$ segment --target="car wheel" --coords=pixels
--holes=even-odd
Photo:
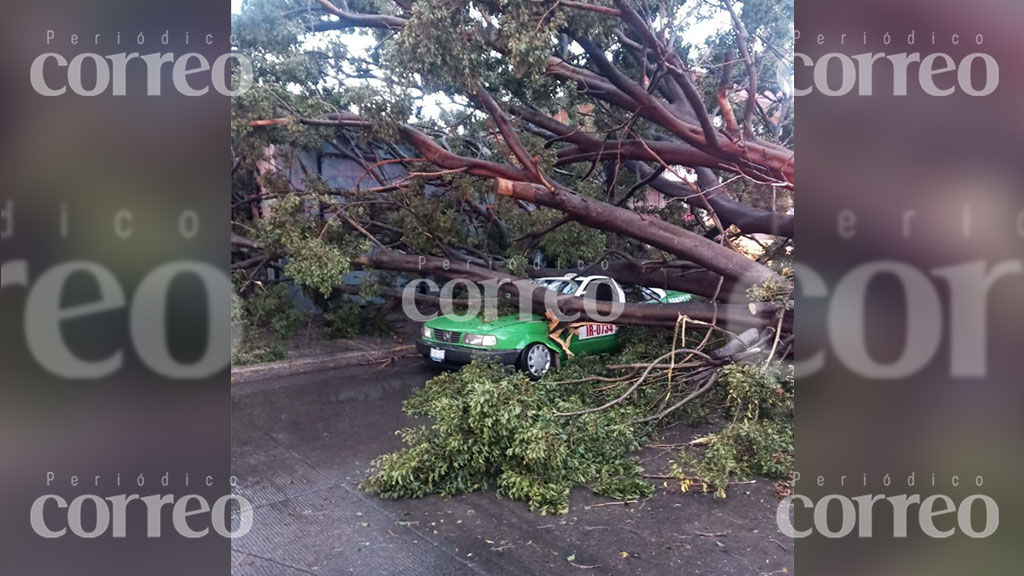
[[[552,364],[552,351],[546,346],[539,343],[534,343],[529,346],[523,351],[520,362],[520,368],[529,375],[530,379],[538,379],[548,372]]]

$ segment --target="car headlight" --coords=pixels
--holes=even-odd
[[[422,328],[421,333],[423,338],[432,339],[433,337],[433,330],[425,325]]]
[[[495,336],[493,335],[466,334],[463,339],[463,343],[470,346],[482,346],[486,347],[495,346],[497,342]]]

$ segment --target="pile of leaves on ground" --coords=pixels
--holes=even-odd
[[[430,424],[398,431],[407,447],[379,457],[362,488],[383,498],[394,499],[438,494],[444,497],[475,491],[497,490],[498,495],[522,501],[545,513],[567,513],[570,492],[574,486],[584,486],[609,497],[624,500],[646,497],[654,492],[634,454],[657,435],[660,426],[677,422],[715,422],[725,425],[720,433],[709,436],[698,446],[684,448],[668,472],[688,487],[696,485],[723,498],[729,482],[751,476],[786,477],[792,466],[792,369],[776,363],[728,364],[704,374],[678,369],[673,376],[660,363],[633,389],[636,377],[609,374],[633,373],[672,350],[672,330],[632,329],[622,335],[626,344],[618,355],[595,358],[577,358],[537,382],[520,373],[479,360],[457,371],[440,373],[405,401],[404,411],[411,416],[426,419]],[[667,404],[692,393],[712,375],[717,378],[707,392],[666,419],[650,419]]]
[[[472,491],[496,489],[500,495],[528,502],[531,508],[553,513],[568,512],[570,488],[579,485],[591,486],[596,492],[616,498],[635,498],[649,495],[654,489],[642,479],[642,468],[627,456],[641,447],[651,428],[633,423],[643,415],[634,405],[625,405],[576,419],[559,418],[555,413],[584,409],[593,401],[592,386],[562,385],[549,379],[533,382],[521,374],[488,362],[476,361],[458,371],[441,373],[407,399],[403,410],[411,416],[431,419],[433,424],[399,431],[408,448],[377,458],[375,473],[364,482],[364,488],[385,498],[420,497],[435,493],[446,497]]]
[[[723,367],[720,381],[721,387],[706,399],[706,403],[721,403],[724,407],[721,413],[727,420],[721,432],[709,435],[703,443],[703,454],[691,448],[681,450],[669,473],[681,480],[686,487],[697,487],[714,493],[717,498],[725,498],[730,482],[755,477],[786,478],[791,475],[794,464],[794,379],[792,366],[784,364],[740,364]]]

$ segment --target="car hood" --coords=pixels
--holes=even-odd
[[[532,315],[526,320],[520,319],[518,313],[499,317],[489,322],[484,322],[479,316],[463,321],[452,317],[441,316],[424,324],[430,328],[444,330],[480,334],[488,334],[505,328],[543,320],[539,315]]]

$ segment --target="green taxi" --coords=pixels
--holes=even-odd
[[[441,364],[456,365],[469,363],[474,357],[488,357],[506,365],[516,366],[534,379],[539,378],[568,357],[561,346],[548,336],[548,322],[542,316],[534,314],[524,319],[516,313],[487,322],[478,317],[467,320],[442,316],[427,322],[422,326],[421,337],[416,344],[417,351],[426,359]],[[544,288],[564,294],[582,296],[592,289],[597,300],[626,302],[626,294],[614,279],[604,276],[579,277],[570,275],[563,277],[534,279],[534,283]],[[573,355],[593,355],[615,350],[618,327],[613,324],[588,323],[578,327],[568,340],[568,346]],[[652,288],[641,287],[637,296],[643,302],[682,302],[692,298],[689,294]]]

